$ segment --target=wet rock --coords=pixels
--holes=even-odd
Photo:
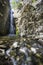
[[[10,7],[9,0],[1,0],[0,3],[0,35],[7,35],[5,34],[9,33],[9,28],[10,16],[9,11],[10,13]]]
[[[12,61],[11,60],[8,56],[4,55],[2,56],[0,56],[0,65],[13,65]]]
[[[0,44],[3,44],[3,41],[0,41]]]

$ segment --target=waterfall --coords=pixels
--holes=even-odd
[[[13,63],[13,65],[17,65],[17,63],[13,57],[11,57],[11,59]]]
[[[13,11],[11,9],[10,20],[10,34],[14,34],[14,30],[13,19]]]
[[[11,5],[12,0],[10,0],[10,8],[11,6],[10,13],[10,25],[9,34],[10,36],[14,36],[15,31],[14,20],[13,21],[14,18],[13,13],[14,15],[14,10],[12,8],[12,3]]]

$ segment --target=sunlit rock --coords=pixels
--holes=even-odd
[[[36,53],[36,49],[35,48],[31,48],[31,51],[34,53]]]
[[[18,47],[18,42],[14,42],[12,46],[13,47],[15,48]]]

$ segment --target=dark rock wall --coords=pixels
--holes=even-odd
[[[0,0],[0,35],[7,35],[5,34],[9,33],[9,28],[10,16],[9,17],[10,13],[9,14],[10,10],[10,7],[9,0]]]
[[[13,64],[11,60],[8,56],[0,56],[0,65],[13,65]]]

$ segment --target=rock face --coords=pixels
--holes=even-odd
[[[42,31],[43,27],[43,4],[41,3],[40,3],[36,5],[36,8],[33,6],[29,4],[28,4],[23,8],[25,9],[22,9],[21,13],[22,11],[22,13],[20,22],[18,22],[18,26],[20,35],[25,35],[26,36],[34,34],[36,35],[37,34],[43,33],[43,29]]]
[[[10,9],[9,0],[1,0],[0,3],[0,35],[6,35],[9,31],[9,27],[10,15],[9,17],[10,13],[9,15]]]

